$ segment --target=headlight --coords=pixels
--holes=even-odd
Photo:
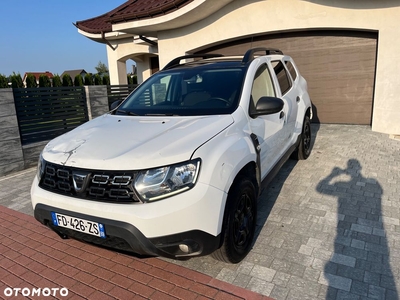
[[[187,190],[193,187],[196,181],[199,172],[200,164],[200,160],[194,160],[189,162],[147,170],[139,172],[134,184],[136,190],[145,201],[152,201],[161,199]]]
[[[37,172],[37,176],[39,183],[44,173],[44,169],[45,165],[42,155],[42,153],[40,153],[38,161]]]

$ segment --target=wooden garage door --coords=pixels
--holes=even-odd
[[[313,122],[351,124],[371,124],[375,75],[377,40],[377,33],[345,31],[327,31],[300,32],[267,35],[243,39],[205,49],[198,52],[207,53],[221,53],[227,55],[243,55],[248,48],[261,46],[281,49],[284,53],[293,57],[301,73],[307,80],[309,91],[314,107],[314,117]]]

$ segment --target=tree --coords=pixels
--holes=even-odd
[[[81,75],[79,74],[75,76],[74,81],[74,86],[83,86],[83,79]]]
[[[95,67],[96,70],[99,75],[107,74],[108,73],[108,69],[106,65],[100,61],[99,62],[97,66],[98,67]]]
[[[100,75],[99,74],[95,74],[94,77],[94,84],[97,85],[101,85],[102,83],[102,79]]]
[[[108,75],[104,75],[102,79],[102,84],[105,85],[110,85],[110,79]]]
[[[127,80],[128,84],[137,84],[137,75],[132,75],[128,74],[127,76]]]
[[[7,88],[8,86],[8,78],[4,75],[0,74],[0,88]]]
[[[32,74],[27,74],[26,79],[26,87],[29,88],[36,88],[37,86],[36,77]]]
[[[17,73],[13,72],[13,75],[10,76],[13,89],[14,88],[22,88],[24,87],[21,75],[19,74],[21,73],[15,74]]]
[[[65,87],[72,86],[73,86],[73,84],[71,76],[68,74],[64,74],[62,77],[62,86],[67,86]]]
[[[86,75],[85,73],[84,84],[85,85],[90,86],[88,85],[93,85],[93,78],[91,73],[87,73]]]
[[[42,73],[39,77],[39,87],[51,87],[51,83],[50,79],[47,75],[43,74]]]
[[[53,75],[53,87],[60,87],[62,86],[62,82],[60,77],[57,73],[54,77]]]

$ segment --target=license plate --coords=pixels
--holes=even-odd
[[[58,226],[66,228],[96,236],[103,238],[106,238],[105,232],[104,225],[100,223],[90,221],[82,219],[61,214],[53,212],[51,212],[53,224],[56,226]]]

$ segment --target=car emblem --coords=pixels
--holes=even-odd
[[[73,177],[72,175],[74,188],[76,192],[80,192],[85,190],[89,177],[90,174],[88,173],[84,174],[84,173],[73,172]]]

